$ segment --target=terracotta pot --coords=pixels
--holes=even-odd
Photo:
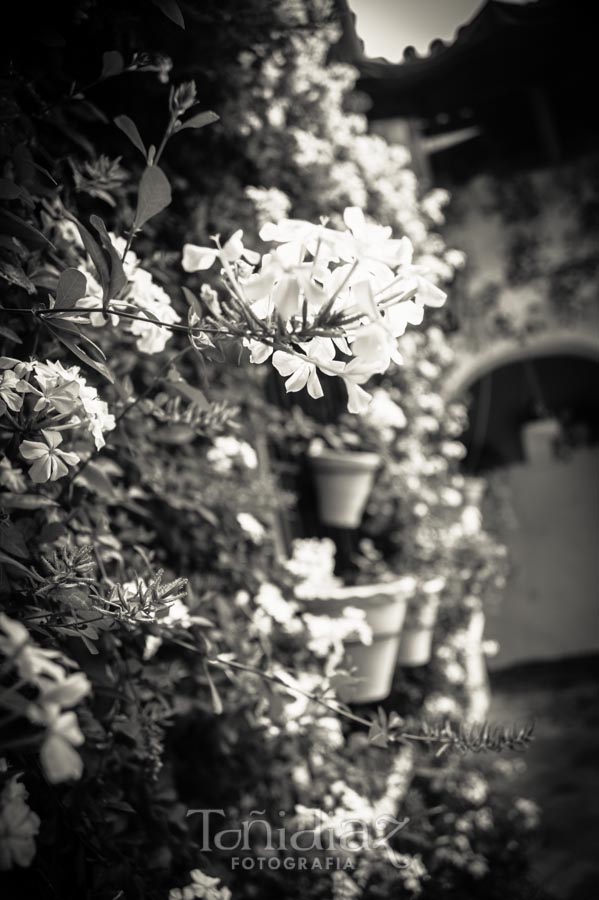
[[[403,627],[398,652],[397,661],[398,665],[406,667],[415,667],[427,664],[431,658],[433,634],[437,616],[439,602],[438,598],[434,600],[427,599],[425,603],[418,611],[417,617],[410,617]]]
[[[353,607],[365,610],[366,620],[372,630],[372,645],[365,645],[356,638],[345,641],[345,657],[343,662],[344,668],[353,669],[360,682],[339,690],[339,696],[344,702],[363,703],[384,700],[390,693],[403,624],[407,608],[408,593],[405,579],[398,579],[392,582],[339,588],[325,599],[309,600],[308,611],[333,617],[341,617],[345,608]]]
[[[346,528],[355,528],[359,525],[373,485],[375,473],[380,463],[379,454],[367,452],[340,451],[323,448],[317,451],[310,451],[310,461],[314,472],[317,494],[319,517],[324,524]]]
[[[546,418],[524,424],[521,432],[523,447],[526,460],[534,463],[551,461],[555,458],[554,445],[561,432],[561,426],[557,419]]]

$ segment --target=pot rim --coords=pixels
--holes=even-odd
[[[311,462],[317,464],[321,461],[325,466],[342,463],[349,464],[353,467],[360,469],[370,470],[375,468],[380,464],[381,460],[380,454],[372,451],[336,450],[326,447],[316,450],[308,450],[308,457]]]

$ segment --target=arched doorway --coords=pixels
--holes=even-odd
[[[497,639],[501,649],[492,664],[498,667],[526,661],[555,659],[598,651],[599,645],[599,341],[589,337],[555,333],[524,344],[505,342],[467,361],[457,370],[449,387],[450,395],[469,404],[470,424],[463,438],[468,450],[463,467],[472,474],[487,474],[504,499],[507,515],[499,519],[498,527],[510,553],[511,571],[501,605],[487,613],[487,637]],[[543,424],[530,425],[542,416]]]

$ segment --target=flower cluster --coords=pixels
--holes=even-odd
[[[26,432],[39,439],[24,439],[19,446],[20,455],[30,466],[28,473],[32,481],[39,483],[58,480],[67,474],[69,469],[80,461],[79,453],[62,448],[65,431],[69,434],[71,443],[84,441],[83,448],[89,452],[89,438],[93,439],[93,445],[97,451],[105,445],[104,434],[115,428],[115,418],[99,395],[95,387],[89,384],[77,366],[66,367],[60,362],[51,360],[26,362],[2,356],[0,364],[5,415],[18,423],[27,421]]]
[[[362,387],[373,375],[385,372],[393,362],[401,362],[397,341],[409,325],[419,325],[423,319],[425,306],[440,307],[445,301],[445,294],[426,277],[426,268],[412,264],[413,248],[408,238],[392,239],[392,229],[368,222],[359,207],[347,207],[344,212],[345,231],[300,220],[285,219],[262,226],[260,238],[275,245],[273,251],[261,257],[243,246],[241,230],[235,233],[222,247],[217,239],[215,248],[186,244],[183,254],[183,268],[188,272],[205,271],[219,260],[226,286],[247,323],[253,323],[253,337],[244,339],[252,363],[260,363],[272,356],[272,365],[284,378],[287,392],[296,392],[306,387],[311,398],[323,397],[319,374],[341,377],[348,391],[348,411],[356,413],[365,411],[371,398]],[[208,339],[217,320],[206,317],[207,332],[198,322],[199,336]]]
[[[2,695],[1,703],[4,707],[25,718],[35,729],[33,736],[23,738],[25,743],[40,744],[40,758],[46,776],[51,783],[80,778],[83,770],[82,760],[75,747],[83,743],[84,738],[73,709],[90,691],[91,685],[87,677],[57,651],[41,648],[32,641],[26,627],[0,613],[0,651],[6,665],[14,669],[22,681],[23,687],[29,686],[35,688],[35,698],[28,700],[22,690],[16,687]]]
[[[190,884],[182,888],[172,888],[169,892],[169,900],[194,900],[195,897],[199,900],[230,900],[231,896],[231,892],[228,888],[220,886],[220,879],[208,876],[199,869],[195,869],[190,872],[191,880]]]
[[[28,792],[20,780],[21,773],[10,776],[4,785],[0,794],[0,871],[7,871],[15,865],[25,867],[29,866],[35,854],[35,838],[39,832],[40,818],[27,804]],[[8,768],[6,760],[0,759],[0,779]]]

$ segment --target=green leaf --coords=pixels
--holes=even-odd
[[[95,370],[104,377],[111,383],[114,383],[114,376],[105,364],[96,360],[89,356],[87,352],[77,345],[73,339],[66,336],[64,326],[51,325],[46,321],[47,327],[57,339],[62,343],[76,356],[83,362]],[[96,346],[83,335],[79,333],[79,338],[95,347]]]
[[[4,325],[0,325],[0,334],[10,341],[14,343],[21,344],[22,342],[21,338],[11,329]]]
[[[30,252],[23,242],[14,236],[0,235],[0,246],[16,256],[22,258],[26,258]]]
[[[38,536],[39,543],[52,543],[68,535],[68,531],[65,525],[59,522],[51,522],[44,526]]]
[[[93,263],[97,273],[100,284],[105,295],[109,291],[110,281],[110,271],[108,262],[102,249],[95,239],[85,226],[73,215],[69,212],[65,210],[65,216],[75,224],[79,232],[85,248]]]
[[[209,405],[205,394],[200,390],[190,385],[182,379],[167,382],[167,386],[180,394],[202,409],[207,409]]]
[[[204,663],[204,670],[209,686],[213,707],[214,712],[217,716],[223,714],[223,704],[217,689],[212,678],[206,663]]]
[[[99,121],[104,124],[108,124],[109,120],[105,114],[94,104],[87,100],[77,99],[77,101],[70,106],[70,113],[85,122],[94,122]]]
[[[29,557],[29,552],[22,533],[9,519],[0,523],[0,548],[14,556],[25,559]]]
[[[48,247],[56,249],[52,242],[39,230],[18,216],[4,209],[0,213],[0,231],[5,234],[10,234],[22,240],[25,244],[37,247]]]
[[[159,213],[170,204],[172,198],[170,184],[163,171],[158,166],[150,165],[145,169],[140,182],[137,206],[133,226],[133,230],[138,230],[151,218]]]
[[[75,338],[80,339],[91,350],[99,356],[101,360],[106,360],[106,356],[102,349],[90,338],[86,334],[81,331],[81,324],[69,321],[64,318],[58,318],[50,321],[53,328],[57,330],[66,332],[70,334]]]
[[[100,76],[100,81],[121,74],[124,68],[124,60],[120,52],[112,50],[104,52],[102,58],[102,70]]]
[[[76,268],[68,268],[60,274],[57,286],[56,293],[56,300],[54,309],[68,308],[74,306],[78,300],[86,295],[87,287],[87,280],[84,274]]]
[[[191,308],[196,314],[200,320],[203,316],[203,311],[200,302],[196,296],[187,287],[183,286],[181,288],[185,298],[187,302]]]
[[[110,238],[110,236],[102,219],[95,215],[90,216],[90,222],[99,234],[102,245],[104,249],[108,254],[110,261],[110,272],[108,294],[103,299],[103,304],[105,307],[109,300],[115,298],[127,283],[127,278],[124,271],[122,262],[120,257]]]
[[[9,283],[17,286],[23,289],[29,294],[36,294],[36,287],[21,267],[0,259],[0,277]]]
[[[138,129],[134,121],[126,115],[119,115],[114,120],[115,125],[126,135],[135,147],[140,150],[145,159],[147,156],[147,151]]]
[[[12,181],[6,178],[0,177],[0,200],[9,200],[18,199],[23,193],[22,189]]]
[[[99,467],[94,464],[94,462],[90,462],[75,478],[75,483],[82,484],[93,493],[103,498],[105,502],[110,501],[115,501],[115,489],[110,480]]]
[[[387,747],[389,740],[388,735],[378,722],[373,722],[368,733],[368,740],[369,744],[379,747]]]
[[[194,432],[192,428],[183,424],[172,424],[167,427],[157,429],[154,433],[153,440],[158,443],[169,445],[188,445],[194,438]]]
[[[17,561],[7,554],[0,550],[0,562],[13,567],[26,575],[33,580],[38,582],[43,582],[42,578],[34,572]]]
[[[153,4],[161,10],[165,16],[185,31],[185,24],[183,16],[179,7],[175,0],[152,0]]]
[[[188,128],[195,129],[200,129],[219,120],[220,117],[212,111],[204,111],[192,116],[188,119],[180,124],[178,128],[178,131]]]
[[[36,511],[45,508],[53,508],[59,505],[56,501],[49,497],[43,495],[29,494],[18,494],[7,492],[0,494],[0,506],[6,509],[19,509]]]

